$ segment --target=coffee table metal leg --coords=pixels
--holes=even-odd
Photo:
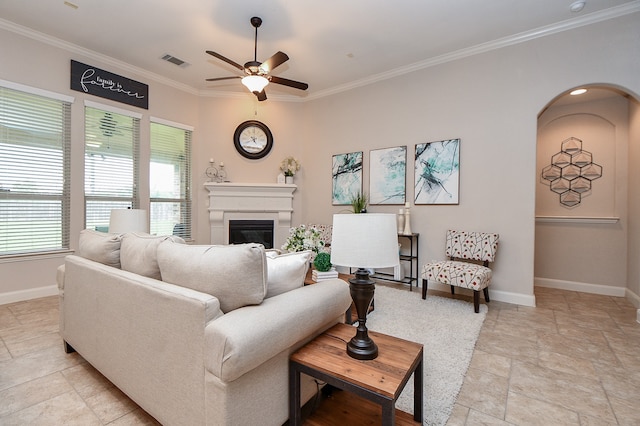
[[[290,363],[289,368],[289,387],[290,391],[289,406],[289,424],[292,426],[296,426],[301,425],[301,382],[300,371]]]
[[[413,374],[414,374],[414,420],[421,423],[423,422],[423,357],[421,353],[421,358]]]
[[[393,400],[391,400],[382,404],[382,426],[391,426],[395,425],[395,405]]]

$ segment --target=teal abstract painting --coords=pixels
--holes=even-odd
[[[347,205],[351,204],[351,198],[358,193],[362,191],[362,175],[363,151],[357,152],[334,155],[332,159],[332,201],[333,205]]]
[[[415,158],[415,204],[459,204],[459,178],[460,166],[459,162],[460,139],[453,139],[416,145]]]
[[[374,150],[370,151],[370,170],[369,174],[370,186],[369,192],[370,204],[405,204],[406,180],[406,154],[407,150],[406,146]]]

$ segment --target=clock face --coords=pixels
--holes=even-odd
[[[240,134],[239,139],[240,143],[244,150],[248,152],[253,154],[261,152],[265,148],[267,144],[267,136],[263,129],[257,126],[249,126],[243,130]]]
[[[234,134],[234,144],[238,152],[243,156],[250,159],[257,159],[265,157],[270,151],[273,145],[273,137],[271,132],[265,124],[255,120],[250,120],[242,123],[238,126]]]

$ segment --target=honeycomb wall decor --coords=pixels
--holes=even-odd
[[[541,181],[549,186],[551,191],[559,195],[559,199],[561,204],[567,207],[574,207],[580,204],[582,197],[588,195],[592,188],[592,181],[602,177],[602,166],[593,162],[592,153],[582,149],[582,140],[578,139],[574,137],[570,137],[561,143],[561,151],[555,154],[551,158],[551,164],[543,168],[541,174]]]

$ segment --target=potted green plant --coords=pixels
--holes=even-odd
[[[326,252],[319,252],[316,256],[313,264],[316,269],[321,272],[326,272],[331,270],[332,264],[330,260],[330,254]]]
[[[350,202],[354,213],[366,213],[367,206],[368,202],[367,194],[359,190],[356,194],[352,195]]]

